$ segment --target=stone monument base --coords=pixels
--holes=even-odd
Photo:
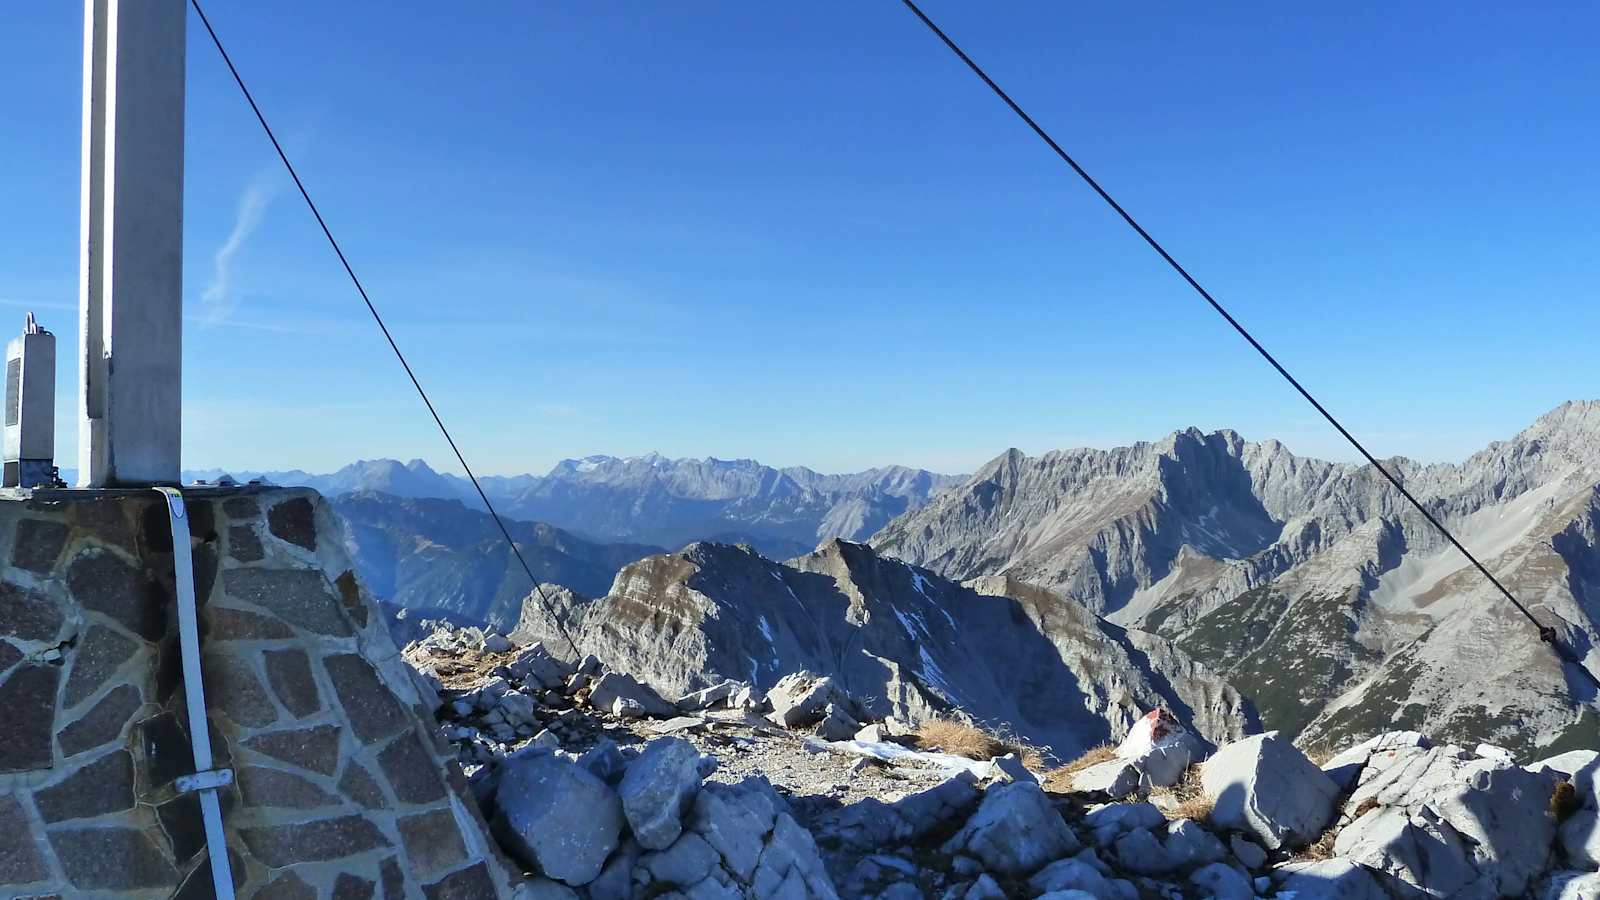
[[[434,732],[432,714],[371,600],[355,577],[337,517],[313,490],[250,486],[185,490],[201,636],[202,665],[215,766],[233,769],[234,783],[222,790],[223,821],[238,897],[488,898],[508,896],[519,877],[498,853],[458,770]],[[174,780],[194,771],[180,660],[171,538],[165,502],[153,490],[12,490],[0,498],[0,896],[211,897],[213,890],[197,795],[179,792]]]

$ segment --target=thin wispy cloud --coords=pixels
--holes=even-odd
[[[212,279],[201,295],[204,312],[200,320],[206,325],[215,325],[227,322],[240,303],[240,295],[234,283],[234,269],[235,259],[264,219],[266,211],[279,190],[279,186],[266,176],[257,176],[247,184],[239,200],[234,225],[227,238],[214,254]]]

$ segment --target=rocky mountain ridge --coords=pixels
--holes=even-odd
[[[589,599],[551,586],[558,611],[552,615],[531,597],[512,637],[562,648],[571,633],[577,649],[672,696],[736,678],[765,691],[786,675],[806,670],[826,673],[875,713],[916,721],[959,711],[1069,755],[1120,736],[1151,706],[1167,706],[1210,741],[1227,740],[1255,729],[1255,714],[1242,696],[1168,640],[1103,621],[1076,604],[1000,577],[959,584],[920,568],[882,557],[867,546],[835,539],[806,555],[778,564],[745,547],[701,542],[674,554],[649,557],[624,567],[605,596]]]
[[[1535,630],[1372,468],[1296,457],[1277,441],[1252,443],[1227,430],[1208,434],[1192,429],[1122,449],[1057,451],[1033,458],[1011,450],[980,469],[968,482],[891,523],[870,541],[877,550],[959,580],[994,573],[1039,586],[1121,623],[1157,632],[1216,669],[1257,702],[1266,724],[1317,742],[1337,743],[1391,721],[1447,739],[1500,741],[1521,751],[1600,738],[1593,685],[1543,647]],[[1600,554],[1594,541],[1600,516],[1600,402],[1564,404],[1509,441],[1493,444],[1459,465],[1390,460],[1385,464],[1568,644],[1600,672]]]

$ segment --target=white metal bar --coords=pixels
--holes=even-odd
[[[191,537],[183,498],[178,488],[156,487],[167,507],[172,538],[182,668],[190,733],[197,778],[211,773],[213,763],[202,678],[197,610],[190,543]],[[221,900],[234,900],[233,883],[216,786],[199,788],[199,798],[216,896]]]

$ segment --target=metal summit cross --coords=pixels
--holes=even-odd
[[[80,308],[79,485],[85,487],[176,485],[180,477],[182,312],[182,242],[186,8],[184,0],[85,0],[81,208]]]

